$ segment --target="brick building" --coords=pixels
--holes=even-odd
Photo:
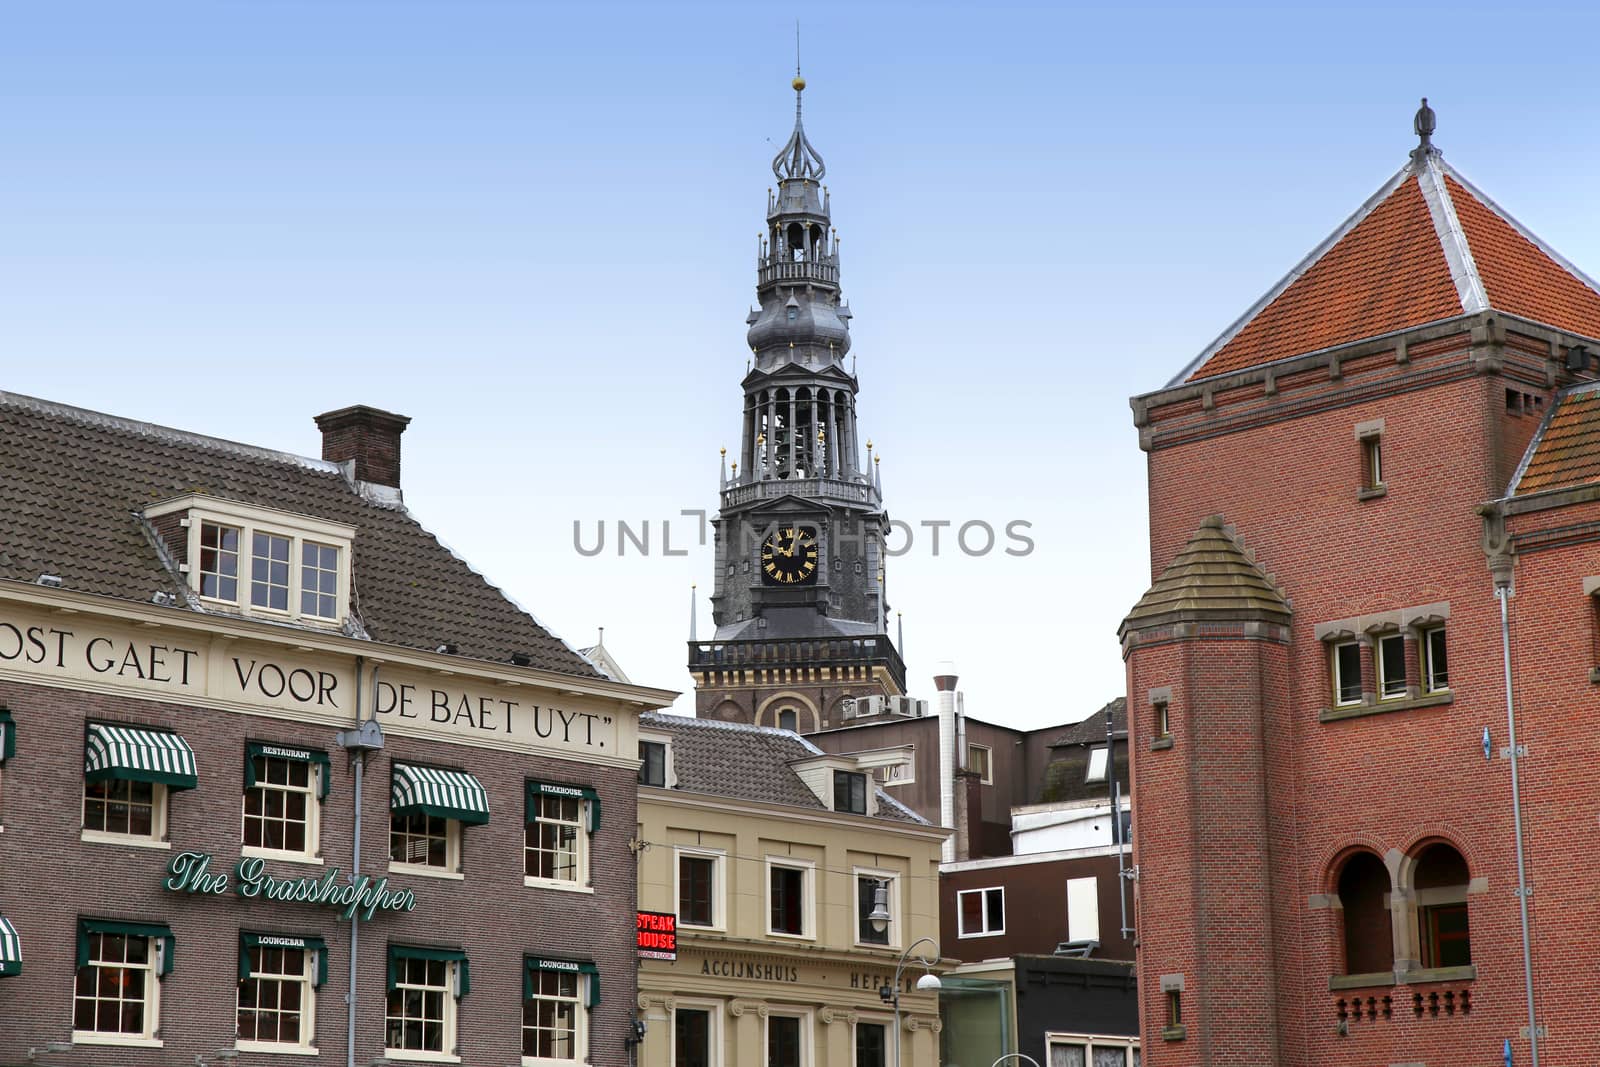
[[[1422,142],[1397,174],[1164,389],[1132,400],[1142,448],[1148,452],[1153,585],[1122,623],[1133,755],[1139,980],[1144,1059],[1151,1064],[1349,1065],[1499,1063],[1505,1041],[1529,1062],[1520,905],[1527,907],[1543,1061],[1588,1062],[1592,1012],[1575,933],[1595,926],[1598,861],[1581,843],[1593,829],[1599,747],[1580,710],[1594,701],[1596,553],[1595,338],[1600,337],[1600,289],[1447,164],[1431,143],[1434,115],[1424,104],[1415,125]],[[1520,895],[1512,771],[1519,774],[1531,897]],[[1513,763],[1503,653],[1509,648],[1518,741],[1529,753]],[[1500,591],[1510,594],[1508,637],[1502,634]]]
[[[324,457],[311,460],[0,392],[0,912],[0,1062],[133,1067],[193,1063],[628,1063],[635,1008],[633,837],[639,712],[668,703],[674,694],[608,679],[442,545],[408,513],[399,493],[401,417],[359,407],[321,415]]]

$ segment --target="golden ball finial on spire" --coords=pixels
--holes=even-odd
[[[725,456],[727,453],[725,446],[719,448],[719,455]]]
[[[801,93],[806,87],[806,82],[804,78],[797,74],[791,83],[794,90]]]

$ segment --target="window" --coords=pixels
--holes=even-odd
[[[1166,992],[1167,1017],[1166,1022],[1166,1028],[1173,1031],[1182,1027],[1181,991],[1173,989]]]
[[[1331,653],[1335,706],[1346,706],[1362,703],[1361,672],[1361,645],[1355,641],[1345,641],[1332,645]]]
[[[810,922],[808,892],[811,870],[809,866],[788,866],[769,861],[769,933],[793,936],[810,936]]]
[[[1404,641],[1403,637],[1397,634],[1381,636],[1376,643],[1380,695],[1382,699],[1404,698],[1407,687]]]
[[[854,1063],[855,1067],[887,1067],[887,1026],[881,1023],[857,1022],[855,1026],[855,1052]]]
[[[1391,912],[1388,903],[1391,887],[1389,873],[1382,860],[1375,854],[1363,851],[1352,854],[1340,871],[1338,893],[1343,929],[1345,974],[1369,974],[1393,970],[1394,958]]]
[[[202,597],[236,603],[238,598],[237,584],[239,569],[240,528],[213,523],[203,523],[201,527],[199,592]]]
[[[1005,933],[1004,889],[1000,887],[958,891],[958,937],[992,936]]]
[[[401,814],[391,814],[390,849],[390,863],[447,872],[460,871],[459,842],[459,825],[453,820],[417,811]]]
[[[1361,438],[1362,458],[1362,489],[1370,491],[1384,488],[1382,452],[1382,438],[1380,434],[1372,434]]]
[[[802,1017],[786,1015],[770,1014],[767,1020],[767,1045],[765,1067],[801,1067],[805,1062],[805,1035]]]
[[[717,1050],[713,1011],[708,1008],[676,1006],[673,1011],[673,1054],[671,1062],[674,1067],[715,1067],[717,1060]]]
[[[580,1032],[587,1013],[580,1000],[580,974],[569,971],[536,970],[530,973],[528,995],[524,1000],[522,1030],[522,1055],[525,1060],[548,1060],[577,1062],[580,1058]]]
[[[783,708],[778,712],[777,723],[779,729],[798,732],[798,719],[796,710],[792,708]]]
[[[85,782],[83,825],[86,834],[129,837],[160,842],[165,836],[165,815],[166,787],[159,783],[113,778]]]
[[[1154,733],[1156,740],[1171,740],[1169,705],[1167,701],[1159,701],[1153,705]]]
[[[677,911],[679,922],[684,925],[712,928],[720,926],[720,857],[715,855],[678,853],[678,896]]]
[[[980,775],[981,783],[986,784],[992,784],[993,780],[992,773],[991,752],[990,747],[969,743],[967,750],[967,769]]]
[[[579,881],[583,836],[580,818],[582,803],[578,798],[553,795],[540,795],[532,822],[528,823],[525,833],[525,875],[530,878],[572,882]]]
[[[315,986],[326,976],[325,945],[318,939],[241,934],[240,978],[237,996],[237,1035],[243,1051],[273,1051],[272,1045],[309,1049],[314,1039]]]
[[[1098,881],[1095,876],[1076,878],[1068,878],[1066,886],[1068,941],[1080,943],[1098,941],[1100,936],[1098,909]]]
[[[834,811],[863,815],[867,814],[867,798],[866,775],[860,772],[851,772],[834,770],[833,777]]]
[[[312,858],[317,854],[320,808],[319,798],[327,793],[328,757],[325,753],[252,743],[248,748],[243,808],[242,844],[245,850]]]
[[[1425,692],[1443,692],[1449,688],[1449,682],[1445,627],[1437,627],[1421,631],[1420,643],[1423,660],[1422,669]]]
[[[856,876],[856,910],[857,942],[862,944],[887,946],[896,942],[895,919],[898,913],[897,898],[898,885],[893,872],[874,871],[866,872],[858,870]],[[870,916],[875,909],[880,886],[883,890],[884,906],[888,916],[881,931],[876,929]]]
[[[1097,746],[1090,749],[1085,781],[1090,782],[1105,781],[1107,777],[1109,749],[1104,746]]]
[[[640,784],[659,787],[666,787],[666,777],[667,747],[666,743],[640,740],[639,745],[639,756],[641,763],[638,779]]]
[[[190,571],[195,591],[208,602],[323,624],[335,624],[348,613],[349,558],[356,527],[320,519],[207,496],[189,495],[145,509],[146,520],[176,515],[188,529],[187,542],[172,548]]]
[[[1048,1062],[1047,1067],[1140,1067],[1139,1039],[1120,1036],[1061,1035],[1047,1034]]]
[[[385,1009],[385,1044],[387,1053],[422,1052],[451,1055],[455,1051],[456,991],[459,981],[462,994],[466,992],[465,959],[459,953],[451,954],[440,951],[401,949],[391,945],[389,965],[389,987]],[[454,959],[440,957],[455,955]]]
[[[91,1044],[118,1043],[160,1045],[155,1035],[159,1027],[159,977],[170,970],[172,935],[170,929],[160,926],[80,919],[73,1016],[73,1042]]]
[[[1455,849],[1445,844],[1432,844],[1417,857],[1414,880],[1421,967],[1428,968],[1465,967],[1472,963],[1468,917],[1467,893],[1469,874],[1465,861]]]

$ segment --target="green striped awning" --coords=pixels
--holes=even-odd
[[[396,988],[398,977],[397,961],[408,959],[453,962],[457,965],[457,997],[470,994],[470,972],[468,958],[463,950],[402,945],[392,943],[388,945],[387,990],[392,992]]]
[[[274,948],[305,951],[315,954],[315,970],[313,985],[320,988],[326,981],[328,972],[328,951],[324,939],[316,936],[266,934],[241,932],[238,968],[238,977],[240,982],[247,980],[251,973],[249,954],[250,948]]]
[[[0,914],[0,977],[20,974],[22,969],[22,960],[20,939],[13,924]]]
[[[577,799],[588,804],[588,829],[590,833],[596,832],[600,826],[601,806],[597,791],[590,787],[529,780],[526,784],[525,807],[525,819],[529,824],[535,821],[538,811],[538,799],[544,796],[554,796]]]
[[[0,766],[15,755],[15,737],[16,729],[15,722],[9,709],[5,705],[0,705]]]
[[[537,972],[575,973],[588,976],[588,988],[587,1007],[594,1008],[600,1004],[600,982],[597,964],[588,960],[577,960],[554,957],[524,956],[524,1000],[533,998],[534,983],[533,978]]]
[[[88,781],[116,779],[162,783],[173,789],[188,789],[197,786],[197,766],[193,749],[180,735],[155,729],[91,722],[86,729],[85,776]]]
[[[152,939],[159,942],[156,958],[158,962],[158,975],[170,974],[174,966],[175,937],[170,927],[164,924],[149,924],[114,920],[80,919],[77,944],[77,966],[81,968],[87,964],[90,956],[90,936],[94,934],[108,934]]]
[[[480,781],[470,773],[397,762],[392,765],[391,798],[391,811],[396,814],[424,813],[432,816],[458,820],[465,824],[483,824],[489,822],[488,793]]]
[[[247,756],[244,773],[244,784],[246,789],[256,787],[257,780],[254,760],[258,757],[273,758],[316,765],[320,770],[319,798],[325,800],[329,793],[331,778],[331,759],[326,751],[279,744],[250,742],[247,746]]]

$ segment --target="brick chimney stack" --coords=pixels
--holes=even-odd
[[[354,461],[354,476],[356,480],[400,489],[400,438],[411,419],[364,405],[354,405],[315,416],[316,423],[323,436],[322,459],[339,463]]]

